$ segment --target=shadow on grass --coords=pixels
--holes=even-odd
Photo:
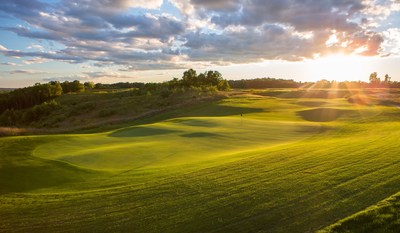
[[[39,161],[42,159],[37,159],[33,157],[30,162],[35,162],[29,166],[17,166],[9,165],[3,166],[0,170],[1,177],[0,180],[0,194],[15,192],[29,192],[29,191],[63,185],[69,183],[81,181],[85,178],[82,177],[89,177],[92,173],[65,163],[57,161]]]
[[[142,137],[160,135],[168,134],[173,133],[179,132],[181,131],[173,130],[156,128],[146,127],[129,127],[131,128],[127,128],[116,131],[108,135],[111,137]]]
[[[353,112],[349,110],[345,110],[330,108],[315,108],[317,109],[306,110],[297,112],[297,115],[301,117],[305,120],[315,122],[326,122],[333,121],[337,119],[341,116],[346,113]]]
[[[208,121],[207,120],[193,119],[178,118],[168,121],[173,123],[180,124],[190,126],[208,127],[215,127],[219,125],[214,122]]]
[[[261,108],[257,108],[239,107],[230,106],[222,105],[218,103],[212,103],[202,108],[198,108],[190,110],[182,114],[182,116],[193,117],[203,117],[224,116],[229,116],[236,115],[253,113],[264,112],[265,110]]]
[[[68,183],[80,181],[98,174],[97,172],[76,167],[72,165],[59,161],[43,159],[31,155],[33,150],[40,144],[48,142],[49,139],[45,137],[39,138],[23,138],[17,139],[6,138],[0,140],[0,169],[0,194],[15,192],[26,192],[39,189],[62,185]]]
[[[393,107],[400,107],[400,103],[396,101],[392,100],[380,100],[378,103],[379,105]]]
[[[269,91],[258,93],[257,94],[262,96],[266,96],[282,98],[319,98],[326,99],[343,98],[349,95],[351,93],[347,90],[295,90],[297,91],[289,90],[287,91],[285,90],[281,91]]]
[[[183,137],[193,138],[200,137],[216,137],[221,135],[217,134],[204,132],[196,132],[194,133],[180,135]]]
[[[327,103],[323,101],[298,101],[300,102],[296,102],[294,103],[302,106],[313,107],[318,107],[324,105],[328,104]]]

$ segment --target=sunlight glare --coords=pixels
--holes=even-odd
[[[366,58],[358,56],[351,55],[337,54],[333,54],[328,56],[319,58],[314,60],[310,60],[306,63],[309,66],[311,78],[315,80],[328,79],[326,80],[344,81],[365,80],[366,75],[368,75],[368,69],[366,69]]]

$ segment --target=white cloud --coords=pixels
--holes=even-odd
[[[278,59],[291,61],[312,58],[317,54],[341,52],[350,54],[359,53],[370,56],[384,54],[389,50],[393,53],[398,47],[392,31],[385,32],[383,37],[377,29],[383,19],[387,19],[390,14],[399,9],[399,0],[361,0],[313,1],[310,5],[301,0],[284,1],[280,0],[189,0],[185,1],[171,0],[169,1],[181,11],[183,17],[170,15],[163,12],[145,10],[148,9],[160,9],[163,0],[87,0],[75,1],[61,0],[58,4],[44,3],[37,0],[31,0],[28,5],[20,1],[0,1],[0,11],[24,21],[23,27],[18,25],[2,29],[11,31],[20,36],[38,40],[54,41],[63,46],[62,49],[48,51],[40,45],[34,43],[25,50],[9,50],[0,44],[0,53],[6,56],[23,58],[25,64],[39,63],[54,60],[72,63],[83,63],[88,61],[98,67],[116,67],[123,70],[171,69],[201,64],[220,64],[243,63]]]
[[[385,51],[391,54],[396,55],[400,55],[400,29],[398,28],[392,28],[383,32],[383,33],[385,40],[383,44],[383,46],[385,49]]]
[[[18,66],[18,64],[11,62],[1,62],[0,65],[9,66]]]
[[[12,70],[10,71],[3,71],[6,73],[14,75],[23,74],[27,74],[31,75],[38,74],[48,74],[49,72],[34,70]]]

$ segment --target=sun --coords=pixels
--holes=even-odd
[[[329,80],[342,81],[352,81],[365,80],[365,77],[368,73],[368,69],[366,69],[366,63],[365,58],[359,56],[342,54],[332,54],[327,56],[308,61],[306,65],[309,70],[310,79],[317,80],[325,79]]]

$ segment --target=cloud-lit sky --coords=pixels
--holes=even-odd
[[[0,87],[20,87],[51,80],[75,80],[101,82],[157,82],[180,76],[185,69],[193,68],[199,71],[218,70],[228,79],[267,77],[288,78],[303,81],[313,81],[321,79],[350,80],[367,80],[370,73],[376,71],[382,76],[387,73],[395,80],[400,81],[400,0],[180,0],[0,0]]]

